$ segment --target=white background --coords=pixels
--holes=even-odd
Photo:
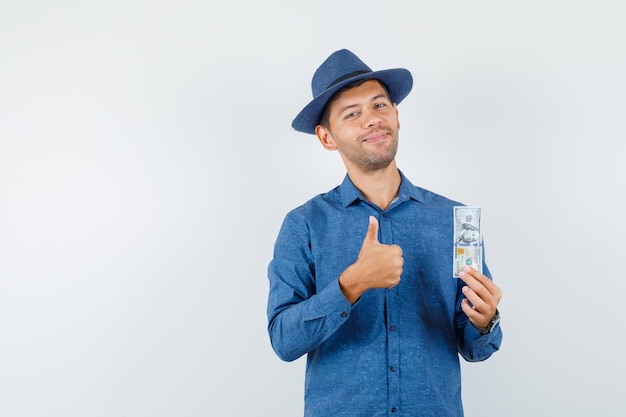
[[[0,416],[301,416],[305,360],[284,364],[271,351],[266,329],[267,264],[285,212],[340,183],[345,171],[338,154],[325,152],[314,137],[290,130],[291,120],[311,98],[310,79],[317,66],[334,50],[348,47],[374,69],[407,67],[416,79],[413,91],[399,107],[402,126],[398,165],[414,183],[467,204],[482,206],[488,264],[505,295],[501,304],[504,334],[502,349],[485,363],[463,365],[464,402],[467,416],[615,416],[626,410],[623,309],[625,288],[623,243],[626,232],[622,142],[626,137],[626,7],[622,1],[331,1],[0,1]]]

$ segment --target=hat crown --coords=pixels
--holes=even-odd
[[[360,74],[372,72],[370,68],[354,54],[350,51],[346,49],[342,49],[335,52],[328,57],[320,66],[313,75],[311,87],[314,99],[332,86],[344,80]]]

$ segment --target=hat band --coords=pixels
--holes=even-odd
[[[341,82],[348,79],[356,76],[359,75],[367,73],[372,71],[369,71],[359,70],[345,75],[335,80],[330,84],[328,85],[327,89],[328,89]]]

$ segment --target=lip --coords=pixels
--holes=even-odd
[[[361,141],[363,142],[372,143],[376,143],[386,139],[388,137],[389,133],[385,131],[378,131],[366,137]]]

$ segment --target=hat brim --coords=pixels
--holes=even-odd
[[[352,82],[362,80],[375,79],[385,84],[389,93],[391,101],[398,104],[408,95],[412,88],[413,80],[411,73],[407,70],[402,68],[368,72],[342,81],[332,86],[316,97],[302,109],[292,122],[292,128],[298,131],[305,133],[314,134],[323,110],[328,101],[339,89]]]

